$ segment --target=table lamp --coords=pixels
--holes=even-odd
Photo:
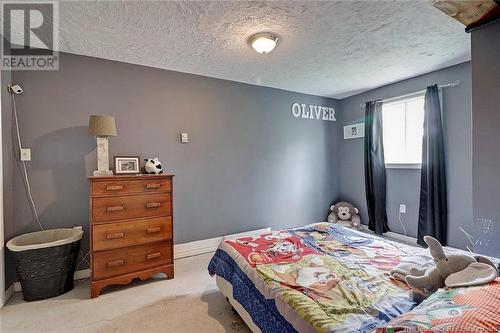
[[[117,136],[117,133],[115,119],[113,116],[101,115],[91,115],[89,119],[89,123],[88,130],[89,135],[95,135],[97,140],[97,158],[98,168],[93,173],[94,176],[110,176],[114,174],[109,168],[109,163],[108,140],[109,136]]]

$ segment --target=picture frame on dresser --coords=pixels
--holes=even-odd
[[[115,174],[140,174],[140,157],[138,156],[114,156],[114,164]]]
[[[134,279],[146,280],[158,273],[164,273],[167,279],[174,279],[173,246],[173,175],[166,174],[156,175],[141,174],[137,175],[118,175],[102,177],[89,177],[89,205],[91,280],[91,298],[98,297],[105,286],[117,284],[128,284]]]

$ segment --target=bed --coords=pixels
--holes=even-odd
[[[480,325],[488,331],[500,325],[500,280],[475,291],[474,299],[479,294],[488,296],[487,304],[473,304],[466,309],[461,303],[462,316],[451,310],[435,311],[436,303],[423,302],[418,308],[409,295],[409,288],[404,282],[391,278],[389,271],[404,260],[425,260],[430,259],[425,249],[396,242],[328,223],[317,223],[298,228],[276,231],[256,236],[222,241],[208,266],[209,273],[214,276],[221,291],[253,332],[298,332],[302,333],[359,332],[395,332],[409,328],[425,331],[446,324],[447,329],[464,326],[460,319],[481,316]],[[439,298],[441,290],[434,296],[443,304],[452,304],[458,295],[447,294]],[[434,309],[423,326],[418,321],[429,313],[429,308]]]

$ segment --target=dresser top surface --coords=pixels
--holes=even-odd
[[[128,175],[124,175],[102,176],[90,176],[88,177],[89,181],[100,181],[121,180],[126,180],[147,179],[155,179],[170,178],[175,176],[172,174],[129,174]]]

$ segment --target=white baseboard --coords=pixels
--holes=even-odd
[[[192,256],[213,252],[216,250],[219,244],[223,239],[223,237],[213,238],[209,239],[174,245],[174,259],[179,259]]]
[[[15,291],[15,287],[13,283],[5,292],[2,306],[7,302],[14,293]]]
[[[83,279],[90,277],[90,275],[91,271],[89,267],[88,269],[79,270],[74,273],[74,280],[78,280]]]
[[[417,244],[417,239],[413,237],[404,235],[390,231],[383,234],[383,235],[389,238],[401,241],[406,243],[413,244]]]
[[[233,239],[243,237],[247,237],[264,233],[271,231],[271,227],[234,234],[202,240],[185,243],[174,245],[174,259],[179,259],[192,256],[199,255],[212,252],[215,252],[220,242],[226,239]]]
[[[386,232],[381,236],[391,239],[403,242],[410,244],[417,244],[417,239],[413,237],[397,233],[390,231]],[[367,228],[369,226],[361,224],[361,231],[366,233],[373,234],[375,233]]]
[[[202,240],[185,243],[174,245],[174,260],[207,253],[215,252],[220,242],[226,239],[232,239],[242,237],[246,237],[260,234],[270,232],[272,228],[264,228],[266,229],[261,229],[223,236]],[[19,292],[22,290],[19,282],[15,282],[9,287],[5,293],[5,303],[12,296],[14,292]],[[90,277],[91,269],[82,269],[84,270],[79,270],[74,273],[74,279],[78,280]]]

